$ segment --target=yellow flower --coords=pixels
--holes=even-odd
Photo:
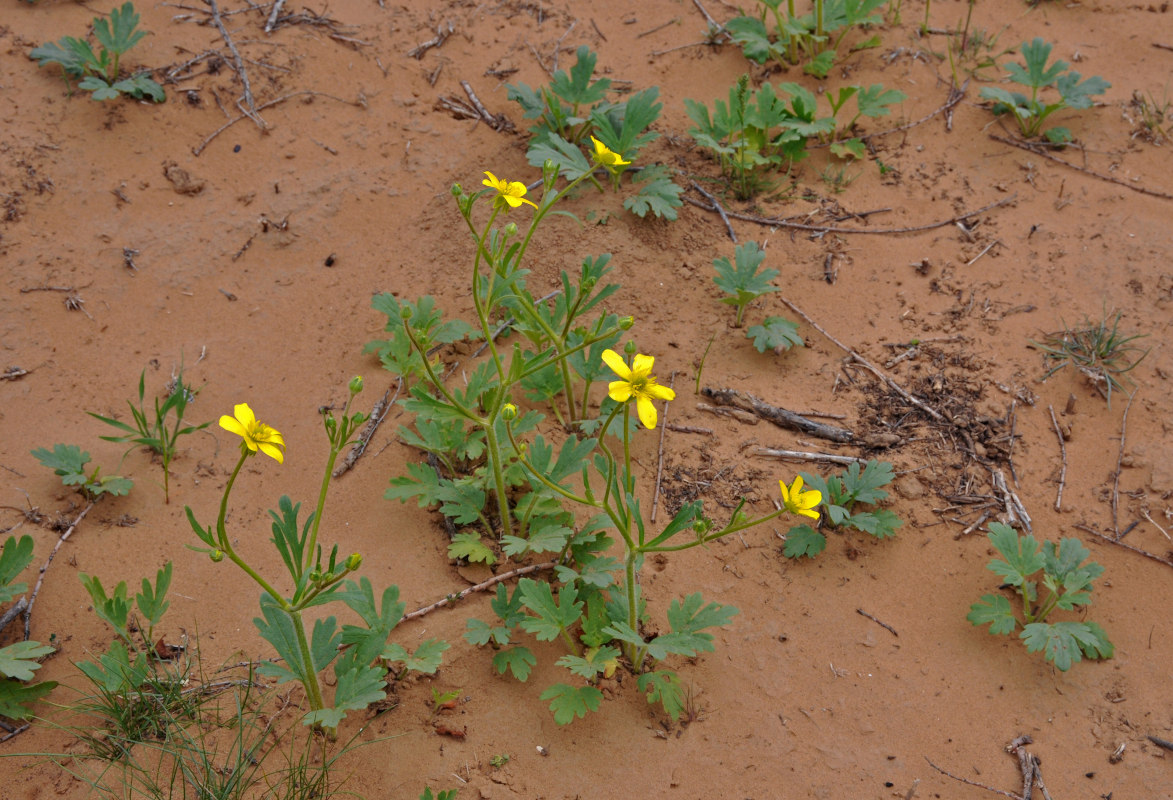
[[[632,162],[623,160],[622,156],[612,151],[596,138],[591,136],[591,140],[594,146],[594,152],[593,156],[596,163],[604,166],[610,171],[617,174],[620,170],[617,168],[629,165]]]
[[[675,394],[671,388],[660,386],[651,374],[654,357],[636,353],[631,369],[615,351],[608,349],[603,352],[602,360],[620,379],[609,384],[609,395],[613,401],[623,403],[635,397],[638,416],[645,428],[654,429],[657,423],[657,412],[654,404],[655,400],[674,400]]]
[[[525,203],[537,208],[536,204],[530,200],[524,199],[527,189],[525,184],[517,181],[511,182],[497,179],[493,173],[485,171],[487,178],[482,181],[483,185],[496,190],[499,194],[494,200],[494,205],[508,204],[511,208],[516,208]]]
[[[234,416],[222,415],[219,421],[220,427],[243,438],[242,447],[253,453],[259,451],[282,463],[283,457],[282,449],[285,444],[282,435],[271,427],[256,420],[254,413],[246,403],[234,405]]]
[[[611,678],[614,674],[619,666],[619,662],[617,658],[610,658],[603,662],[603,674],[605,678]],[[601,647],[593,647],[585,650],[584,655],[587,661],[594,662],[600,651]]]
[[[779,480],[783,501],[783,506],[788,512],[818,520],[820,515],[814,510],[822,501],[821,491],[815,490],[802,491],[803,479],[797,475],[792,485],[788,487],[784,481]]]

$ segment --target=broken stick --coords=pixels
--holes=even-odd
[[[851,442],[855,435],[850,431],[814,421],[782,408],[767,403],[746,392],[728,389],[714,389],[706,386],[702,391],[702,395],[712,400],[719,405],[730,406],[750,411],[780,427],[796,430],[817,437],[841,443]]]

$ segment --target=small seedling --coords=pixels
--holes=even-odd
[[[721,303],[736,306],[735,327],[741,327],[745,308],[756,299],[766,294],[779,291],[770,282],[780,274],[778,270],[771,268],[758,270],[765,258],[765,252],[754,240],[736,246],[734,264],[725,257],[714,259],[713,264],[717,274],[713,282],[728,295],[721,299]]]
[[[776,89],[768,83],[755,92],[749,92],[748,76],[743,76],[730,91],[728,102],[716,100],[712,109],[688,98],[684,102],[689,118],[698,126],[689,131],[699,145],[712,152],[739,198],[746,199],[772,184],[766,173],[792,165],[806,158],[808,141],[812,139],[828,144],[832,153],[839,158],[864,158],[867,151],[861,139],[854,136],[855,126],[861,117],[875,118],[888,115],[892,106],[907,98],[904,93],[875,84],[868,87],[846,86],[826,95],[831,108],[831,116],[818,117],[816,95],[798,83],[783,83]],[[851,98],[856,98],[855,113],[849,117],[845,106]]]
[[[52,451],[40,447],[30,453],[44,465],[53,470],[62,479],[62,483],[67,486],[76,486],[88,500],[95,501],[104,494],[118,496],[127,495],[133,485],[133,480],[119,476],[102,476],[100,466],[87,474],[85,467],[90,461],[90,454],[75,445],[56,444]]]
[[[426,787],[418,800],[455,800],[458,791],[457,789],[441,790],[435,795],[430,787]]]
[[[1148,353],[1133,343],[1145,334],[1124,335],[1119,332],[1121,313],[1117,312],[1110,322],[1107,314],[1097,323],[1086,317],[1083,325],[1048,334],[1043,341],[1031,343],[1043,352],[1046,365],[1050,367],[1044,376],[1043,381],[1070,365],[1086,376],[1105,397],[1110,406],[1112,390],[1124,391],[1121,378],[1139,364]]]
[[[156,102],[163,102],[165,98],[163,88],[144,71],[120,80],[119,76],[121,56],[148,34],[136,29],[140,18],[130,1],[124,5],[111,11],[109,20],[97,16],[92,22],[94,34],[101,48],[96,52],[87,40],[65,36],[57,43],[47,43],[32,50],[29,56],[38,61],[38,65],[57,64],[61,66],[66,84],[72,78],[80,79],[77,87],[89,92],[94,100],[116,99],[124,94],[139,99],[148,98]]]
[[[1087,109],[1093,105],[1093,96],[1101,94],[1112,85],[1097,75],[1084,80],[1080,73],[1068,70],[1068,63],[1059,59],[1048,66],[1052,45],[1038,37],[1020,46],[1025,66],[1011,62],[1006,67],[1012,81],[1030,89],[1029,97],[1019,92],[1013,92],[997,87],[984,87],[979,96],[994,101],[993,110],[995,114],[1011,113],[1025,138],[1032,138],[1041,134],[1049,141],[1056,144],[1065,144],[1074,140],[1070,130],[1064,127],[1053,127],[1043,131],[1044,122],[1055,112],[1064,109]],[[1041,91],[1051,87],[1059,92],[1059,100],[1048,103],[1039,98]]]
[[[862,172],[850,172],[847,166],[842,164],[838,165],[828,164],[820,174],[820,178],[830,191],[835,194],[841,194],[857,179],[861,176]]]
[[[509,762],[511,758],[509,754],[504,753],[495,755],[490,758],[490,765],[498,769],[502,768]]]
[[[105,441],[130,443],[132,449],[136,446],[143,446],[160,456],[164,478],[165,502],[169,502],[169,466],[176,452],[176,445],[179,437],[199,431],[210,425],[210,421],[194,426],[183,426],[183,417],[188,403],[194,399],[195,391],[184,383],[181,369],[167,388],[168,396],[161,404],[157,397],[154,406],[154,421],[149,420],[145,407],[145,369],[140,375],[138,390],[138,407],[128,400],[134,425],[87,411],[93,417],[119,430],[124,431],[121,435],[99,437]],[[174,411],[174,421],[167,419]]]
[[[432,700],[432,716],[436,716],[442,710],[450,710],[456,707],[460,694],[461,690],[458,689],[446,692],[441,692],[434,687],[431,688]]]
[[[794,65],[804,62],[803,71],[818,78],[825,78],[835,63],[837,51],[851,29],[879,24],[883,19],[876,12],[885,6],[889,0],[813,0],[813,12],[802,15],[796,14],[794,0],[788,0],[785,9],[781,0],[758,0],[763,7],[758,17],[744,16],[733,19],[725,26],[735,42],[741,46],[746,57],[760,64],[772,59]],[[874,36],[853,46],[852,51],[880,46],[880,37]]]
[[[1090,553],[1077,538],[1065,538],[1056,546],[1054,542],[1044,542],[1040,551],[1039,542],[1031,535],[1022,536],[1003,523],[991,523],[988,539],[1003,558],[990,561],[986,568],[1003,578],[1003,588],[1013,588],[1022,601],[1022,619],[1016,617],[1006,596],[1001,594],[988,594],[972,605],[967,618],[974,626],[989,624],[992,635],[1012,634],[1021,627],[1019,638],[1023,640],[1029,652],[1043,651],[1044,657],[1063,672],[1084,657],[1091,659],[1105,659],[1113,657],[1114,649],[1103,630],[1096,622],[1080,621],[1046,622],[1055,608],[1071,611],[1090,604],[1093,581],[1102,575],[1104,568],[1096,562],[1086,561]],[[1040,582],[1031,579],[1041,571],[1042,575]],[[1039,588],[1046,591],[1045,599],[1039,594]]]
[[[752,340],[754,348],[760,353],[771,351],[777,356],[795,346],[804,346],[805,342],[799,333],[797,324],[783,317],[770,316],[763,319],[762,324],[749,327],[746,333],[747,338]]]
[[[843,526],[857,529],[880,539],[893,537],[903,522],[893,511],[881,508],[865,511],[855,511],[856,504],[876,505],[889,495],[882,487],[892,482],[894,475],[891,463],[871,460],[861,469],[859,463],[853,463],[838,476],[834,476],[824,481],[821,477],[805,473],[799,473],[806,484],[821,493],[821,522],[833,528]],[[804,524],[790,529],[786,537],[783,553],[788,558],[808,557],[813,558],[826,548],[826,538],[824,534]]]

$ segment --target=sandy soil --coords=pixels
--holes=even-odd
[[[859,176],[840,194],[821,179],[825,150],[802,166],[795,196],[722,201],[730,210],[842,229],[828,234],[734,219],[736,236],[765,243],[782,291],[753,305],[749,316],[794,315],[781,298],[803,309],[806,347],[778,356],[754,352],[712,282],[712,259],[733,254],[729,235],[717,214],[686,203],[676,223],[632,217],[617,194],[583,193],[570,207],[598,225],[556,219],[540,232],[531,285],[543,291],[588,254],[611,252],[620,291],[609,303],[638,319],[633,335],[678,391],[668,422],[711,429],[711,435],[669,431],[663,440],[663,505],[698,495],[717,513],[740,493],[765,513],[781,479],[816,467],[747,455],[754,445],[830,452],[831,443],[699,411],[693,388],[706,344],[703,385],[746,390],[780,407],[845,415],[837,424],[895,442],[884,450],[842,446],[836,452],[890,459],[901,473],[888,506],[907,522],[894,540],[835,534],[818,560],[788,561],[771,526],[648,566],[644,585],[654,618],[690,591],[742,609],[710,654],[677,665],[694,696],[696,720],[675,726],[651,711],[629,676],[614,683],[600,713],[559,728],[537,695],[557,677],[556,650],[538,647],[539,667],[525,685],[493,672],[487,654],[462,642],[466,618],[489,613],[483,595],[401,627],[404,644],[439,636],[453,643],[436,679],[396,687],[400,706],[367,722],[362,739],[385,738],[344,761],[348,790],[370,797],[416,798],[424,785],[461,787],[460,798],[985,798],[991,793],[935,771],[1018,794],[1023,782],[1005,744],[1028,733],[1053,798],[1173,798],[1173,757],[1145,737],[1173,738],[1173,632],[1169,620],[1173,481],[1170,316],[1173,311],[1173,186],[1168,145],[1141,136],[1132,94],[1171,92],[1173,20],[1166,3],[980,1],[973,26],[1000,32],[999,50],[1040,35],[1080,71],[1113,84],[1094,109],[1059,114],[1079,143],[1049,158],[992,139],[1014,136],[979,103],[977,80],[951,112],[870,141],[874,159],[848,169]],[[265,512],[283,492],[310,503],[325,452],[316,409],[343,401],[348,377],[365,374],[367,407],[395,382],[361,346],[383,331],[372,294],[433,295],[452,315],[472,312],[465,276],[472,252],[448,187],[478,185],[483,170],[529,182],[523,133],[499,132],[436,106],[468,82],[488,109],[525,128],[505,83],[542,84],[585,43],[611,79],[660,88],[664,109],[648,156],[713,189],[714,166],[691,142],[683,98],[712,102],[747,70],[755,81],[814,80],[748,64],[736,47],[700,45],[706,22],[692,0],[575,3],[337,0],[325,12],[336,28],[308,21],[262,32],[269,7],[222,1],[265,126],[237,117],[242,85],[226,60],[206,59],[178,72],[165,104],[91,102],[27,59],[32,46],[82,32],[114,3],[4,0],[0,35],[0,265],[0,369],[19,368],[0,377],[0,528],[35,536],[38,565],[82,503],[31,457],[30,449],[75,442],[111,466],[122,452],[86,412],[122,413],[143,367],[154,394],[181,364],[200,391],[188,417],[201,423],[246,402],[287,437],[286,464],[250,462],[234,495],[232,521],[248,554],[274,567]],[[138,483],[130,496],[102,501],[80,525],[48,572],[31,620],[33,639],[61,643],[39,676],[76,683],[75,661],[105,647],[112,635],[90,612],[78,572],[135,583],[170,559],[176,564],[167,635],[196,634],[206,663],[271,656],[252,626],[257,590],[237,572],[191,551],[183,505],[213,515],[236,448],[216,426],[183,441],[164,505],[157,464],[136,451],[120,467]],[[979,513],[956,501],[959,494],[994,498],[991,474],[1002,471],[1045,539],[1079,536],[1107,571],[1087,616],[1104,625],[1117,656],[1060,673],[1014,641],[971,627],[968,606],[995,585]],[[355,468],[334,484],[323,535],[367,556],[363,571],[378,585],[397,583],[410,610],[470,585],[446,556],[447,535],[435,514],[382,499],[388,480],[420,456],[397,440],[395,411]],[[898,88],[909,96],[891,118],[867,121],[865,133],[918,121],[942,107],[950,95],[944,36],[917,36],[923,5],[905,2],[902,22],[881,27],[882,47],[853,54],[828,79]],[[1137,392],[1107,405],[1090,382],[1069,369],[1042,383],[1043,359],[1030,340],[1113,309],[1151,352],[1131,374]],[[210,50],[231,59],[204,6],[144,2],[139,9],[149,35],[127,58],[162,74]],[[12,798],[83,797],[84,784],[19,755],[0,760],[0,794]],[[460,690],[463,740],[437,735],[429,722],[431,687]],[[952,420],[934,424],[860,367],[827,333]],[[37,723],[0,752],[62,751],[69,738]],[[641,434],[636,446],[648,504],[661,455],[656,434]],[[965,3],[933,3],[932,26],[958,25]],[[407,53],[451,24],[452,36],[415,58]],[[704,4],[721,21],[737,12],[715,0]],[[1095,536],[1123,538],[1163,563]],[[913,338],[923,343],[913,356],[890,363]],[[1066,434],[1062,458],[1049,408]],[[26,520],[26,498],[46,522]]]

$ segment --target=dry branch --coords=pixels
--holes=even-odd
[[[753,413],[777,426],[799,431],[806,434],[841,443],[851,442],[854,438],[854,434],[848,430],[813,421],[780,407],[769,404],[746,392],[729,389],[715,389],[706,386],[701,393],[719,405],[736,407]]]
[[[727,210],[726,214],[730,217],[771,227],[801,230],[817,233],[828,233],[885,235],[917,233],[948,226],[1014,202],[1017,197],[1017,193],[998,201],[958,216],[922,225],[899,228],[850,228],[799,223],[777,218],[769,218]],[[715,210],[694,199],[684,196],[684,200],[707,211]]]
[[[1058,158],[1048,152],[1041,146],[1019,141],[990,134],[991,139],[1029,152],[1095,178],[1124,187],[1139,193],[1163,199],[1173,200],[1173,194],[1137,186],[1127,181],[1079,166]]]

